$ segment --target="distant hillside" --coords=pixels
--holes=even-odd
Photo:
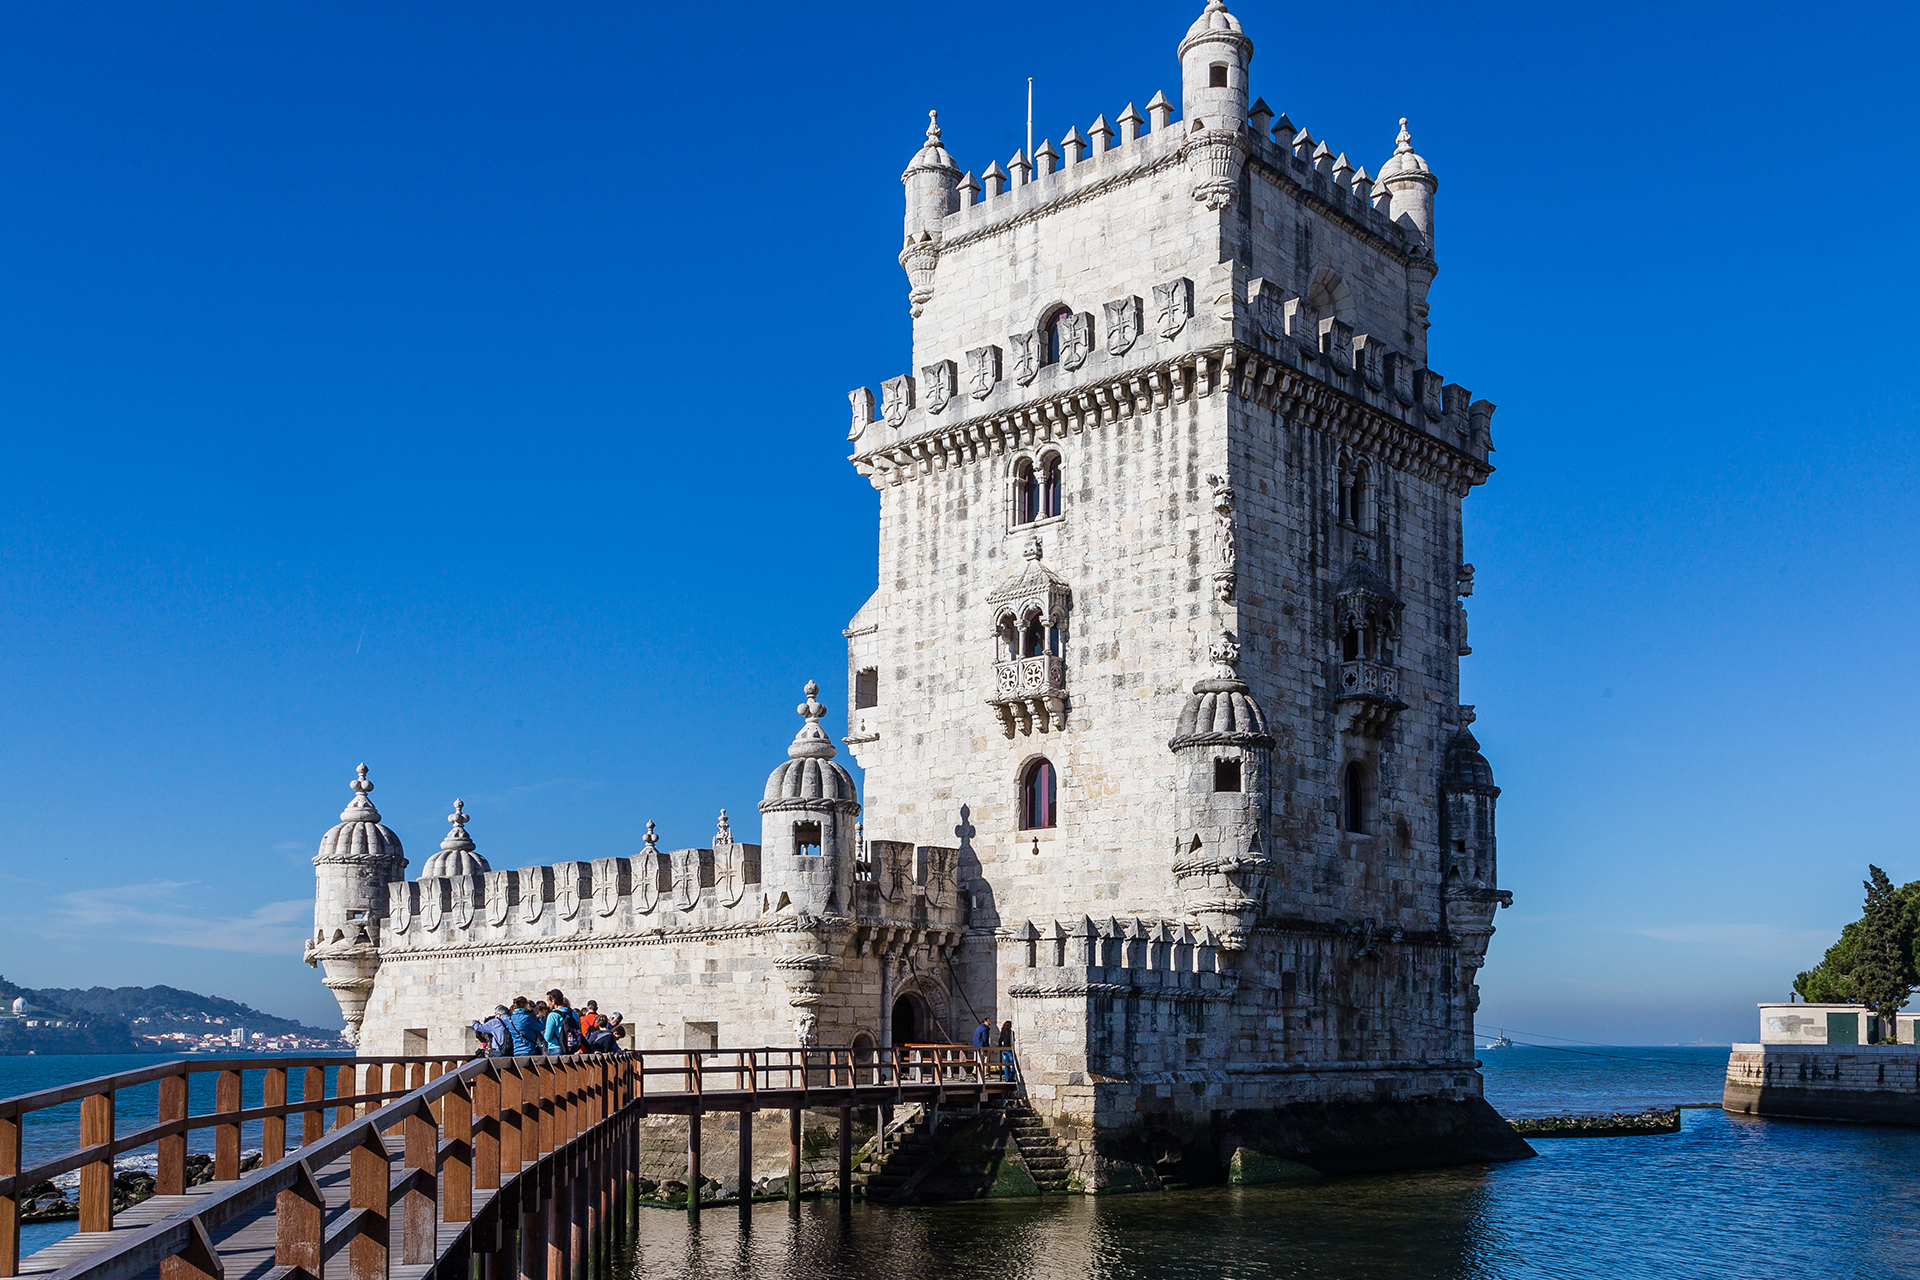
[[[80,1017],[114,1020],[127,1024],[136,1035],[178,1031],[209,1031],[236,1026],[267,1035],[336,1036],[337,1031],[310,1027],[292,1020],[275,1017],[238,1002],[164,986],[107,988],[102,987],[27,989],[0,978],[0,998],[24,997],[34,1009]]]

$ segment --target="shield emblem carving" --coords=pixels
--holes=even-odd
[[[990,396],[1001,377],[1001,348],[990,345],[967,352],[968,368],[968,383],[970,394],[978,400]]]
[[[737,904],[743,895],[745,886],[743,857],[738,845],[730,843],[714,845],[714,886],[717,900],[721,906],[731,907]]]
[[[496,926],[504,925],[507,921],[511,907],[512,892],[511,871],[488,872],[485,879],[486,919],[489,924]]]
[[[544,912],[546,890],[544,868],[524,868],[518,873],[521,902],[521,917],[527,924],[538,923]]]
[[[923,368],[922,398],[928,412],[936,415],[944,411],[955,393],[957,371],[954,362],[948,360]]]
[[[397,933],[405,933],[412,923],[414,916],[411,900],[414,886],[404,882],[396,882],[389,886],[389,922],[393,931]]]
[[[445,912],[442,898],[443,882],[437,879],[421,881],[422,901],[422,917],[424,925],[429,932],[438,930],[445,917]]]
[[[579,863],[563,863],[554,868],[557,879],[555,897],[559,917],[564,920],[571,920],[577,917],[582,903]]]
[[[478,887],[478,876],[458,876],[452,880],[452,915],[455,926],[463,929],[471,926],[474,920],[476,892]]]
[[[1088,313],[1077,313],[1059,320],[1060,354],[1062,365],[1069,370],[1076,370],[1083,365],[1093,350],[1092,316]]]
[[[692,910],[697,904],[700,894],[700,851],[695,849],[675,850],[671,855],[675,905],[682,911]]]
[[[1141,304],[1138,297],[1131,296],[1104,304],[1107,333],[1107,350],[1115,355],[1123,354],[1130,349],[1140,334],[1141,316]]]
[[[928,904],[936,908],[945,908],[951,904],[954,894],[955,863],[957,856],[957,850],[943,847],[927,847],[922,850],[925,860],[925,871],[924,886]]]
[[[908,413],[915,406],[915,383],[912,375],[903,375],[882,383],[882,415],[890,425],[897,428],[903,424]]]
[[[618,907],[620,894],[621,860],[613,858],[602,858],[593,863],[593,894],[596,914],[602,917],[612,916]]]
[[[1030,332],[1009,335],[1014,380],[1022,385],[1030,384],[1037,374],[1036,334]]]
[[[659,900],[659,884],[660,856],[655,850],[649,849],[633,861],[633,903],[636,914],[650,914],[656,907]]]
[[[1179,333],[1192,313],[1193,301],[1193,286],[1190,280],[1183,278],[1153,287],[1157,316],[1157,332],[1162,339],[1171,339]]]

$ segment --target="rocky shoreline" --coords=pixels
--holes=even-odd
[[[1559,1116],[1508,1121],[1516,1133],[1528,1139],[1547,1138],[1649,1136],[1677,1133],[1680,1129],[1680,1107],[1652,1108],[1640,1113],[1617,1113],[1601,1116]]]

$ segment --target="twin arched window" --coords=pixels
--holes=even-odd
[[[1392,664],[1392,653],[1387,632],[1377,610],[1369,609],[1364,618],[1350,619],[1342,637],[1342,661],[1362,660],[1384,664]]]
[[[1035,609],[1030,609],[1024,617],[1017,617],[1010,613],[1002,615],[999,625],[999,633],[1005,649],[1005,660],[1011,661],[1026,658],[1059,655],[1061,641],[1058,627],[1052,624]]]
[[[1032,760],[1020,774],[1020,825],[1022,829],[1051,829],[1057,826],[1057,780],[1054,768],[1046,758]]]
[[[1022,459],[1015,467],[1015,524],[1022,525],[1061,515],[1061,481],[1059,456],[1050,454],[1036,467],[1030,460]]]

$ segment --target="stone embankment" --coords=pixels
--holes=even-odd
[[[1676,1133],[1680,1130],[1680,1108],[1655,1108],[1639,1113],[1616,1113],[1600,1116],[1562,1116],[1526,1119],[1510,1121],[1513,1131],[1529,1139],[1549,1138],[1646,1136]]]

